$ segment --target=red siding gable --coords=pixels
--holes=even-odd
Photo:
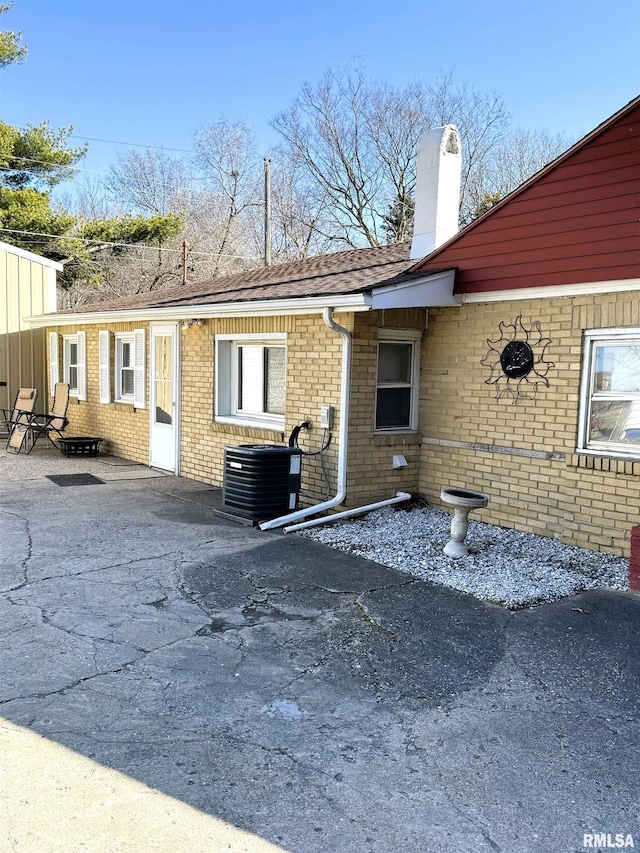
[[[572,148],[477,221],[472,224],[414,268],[418,271],[457,267],[456,293],[469,293],[520,288],[634,279],[640,277],[640,97]]]

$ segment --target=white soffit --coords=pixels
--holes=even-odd
[[[418,279],[411,282],[385,286],[373,289],[367,300],[372,310],[380,309],[453,306],[459,305],[461,301],[459,296],[453,294],[455,278],[455,268],[432,274],[424,278]]]

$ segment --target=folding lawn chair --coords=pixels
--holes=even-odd
[[[37,390],[30,388],[20,388],[17,393],[13,408],[9,409],[0,408],[0,436],[8,438],[15,423],[19,412],[23,412],[27,414],[33,413],[37,397]]]
[[[29,454],[39,438],[44,435],[53,446],[57,448],[51,435],[61,437],[68,424],[68,420],[66,416],[69,402],[69,383],[56,383],[54,390],[54,398],[50,412],[46,414],[20,412],[11,432],[7,445],[7,452],[18,453],[26,446]]]

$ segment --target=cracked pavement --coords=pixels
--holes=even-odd
[[[95,835],[76,848],[50,826],[44,838],[37,827],[26,828],[21,810],[35,781],[25,769],[19,797],[9,797],[11,754],[0,767],[0,851],[259,849],[259,838],[291,853],[422,853],[426,851],[582,851],[584,832],[633,833],[640,843],[637,759],[640,596],[600,590],[515,614],[306,539],[255,530],[212,515],[211,492],[205,485],[172,477],[117,479],[97,486],[59,487],[33,472],[29,479],[0,482],[0,733],[5,740],[16,726],[254,836],[240,847],[150,842],[121,848]],[[83,460],[81,470],[98,473],[96,461]],[[118,805],[121,817],[128,809],[126,796]]]

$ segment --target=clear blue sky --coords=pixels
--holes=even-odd
[[[0,71],[0,120],[21,126],[48,118],[54,126],[74,125],[81,140],[94,138],[188,150],[195,128],[221,116],[251,123],[265,149],[277,141],[268,120],[291,103],[303,81],[317,82],[325,71],[361,57],[372,76],[400,85],[414,77],[432,78],[451,69],[455,81],[501,94],[516,124],[562,131],[577,136],[587,132],[640,93],[640,0],[339,0],[48,0],[15,0],[15,7],[0,19],[0,28],[22,30],[29,52],[26,63]],[[91,142],[85,167],[104,170],[123,146]]]

